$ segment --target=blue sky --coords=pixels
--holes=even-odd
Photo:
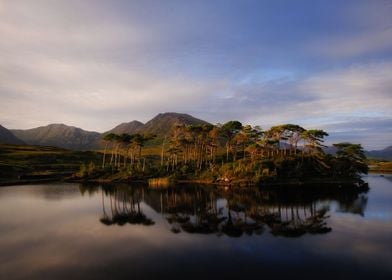
[[[136,119],[145,122],[158,113],[171,111],[188,113],[214,123],[235,119],[265,128],[282,123],[297,123],[307,128],[322,128],[331,133],[328,142],[346,141],[361,142],[367,149],[377,149],[392,145],[392,1],[375,0],[363,1],[316,1],[243,1],[38,1],[0,1],[0,101],[3,105],[0,114],[0,123],[9,128],[28,128],[54,123],[62,123],[103,132],[120,123]]]

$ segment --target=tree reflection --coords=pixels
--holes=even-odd
[[[343,190],[339,188],[285,188],[275,187],[270,189],[248,188],[239,188],[227,189],[214,186],[192,186],[188,185],[159,189],[132,186],[111,186],[95,187],[81,186],[81,192],[91,195],[100,191],[102,207],[101,223],[105,225],[121,225],[130,224],[153,225],[154,221],[146,216],[142,211],[141,202],[147,204],[163,217],[172,232],[177,234],[182,232],[192,234],[214,234],[218,236],[239,237],[246,235],[261,235],[267,228],[273,236],[298,237],[307,234],[326,234],[333,229],[328,226],[329,210],[332,202],[337,203],[339,211],[363,215],[367,204],[367,195],[357,188],[348,188]]]
[[[297,211],[290,220],[283,221],[280,216],[274,222],[271,227],[271,232],[274,236],[297,237],[301,236],[306,233],[315,234],[321,234],[330,232],[332,229],[327,226],[326,220],[329,216],[326,215],[328,209],[321,209],[319,210],[315,210],[311,216],[307,217],[306,218],[306,214],[302,218]],[[303,208],[305,214],[308,209]]]
[[[355,188],[345,190],[329,188],[331,189],[293,189],[289,190],[278,188],[266,190],[261,190],[257,188],[241,188],[228,190],[213,188],[197,187],[185,189],[181,186],[176,188],[160,190],[160,207],[155,209],[163,214],[172,227],[172,232],[176,233],[180,232],[223,235],[231,237],[239,237],[245,234],[250,235],[263,233],[265,225],[269,227],[270,231],[274,236],[297,237],[307,234],[325,234],[332,230],[327,224],[329,205],[331,201],[337,201],[343,211],[358,214],[363,213],[366,207],[367,197]],[[152,201],[151,205],[157,204]]]
[[[364,211],[365,211],[368,200],[367,196],[364,195],[364,194],[360,194],[355,200],[340,200],[339,207],[339,211],[342,212],[347,212],[360,215],[360,216],[364,216]]]
[[[149,226],[154,224],[153,220],[149,218],[142,212],[140,204],[142,200],[142,196],[145,190],[138,188],[125,188],[113,187],[107,188],[101,187],[102,217],[101,215],[100,222],[103,224],[108,226],[113,225],[118,225],[122,226],[126,224],[137,224]]]

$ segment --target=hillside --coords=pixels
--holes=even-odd
[[[391,160],[392,160],[392,146],[390,146],[382,150],[365,151],[368,158],[374,159]]]
[[[22,140],[21,144],[24,142],[30,145],[55,146],[68,149],[85,150],[95,149],[101,147],[101,140],[102,136],[108,133],[122,134],[123,133],[131,134],[138,133],[148,133],[155,134],[159,136],[167,135],[174,126],[178,124],[191,125],[208,124],[208,122],[195,118],[188,114],[172,113],[161,113],[156,116],[145,124],[135,120],[127,123],[123,123],[104,133],[93,132],[84,130],[79,128],[62,124],[53,124],[26,130],[11,130],[11,135],[16,139],[18,138]]]
[[[145,133],[149,133],[159,135],[165,135],[169,133],[172,128],[176,125],[180,124],[189,125],[193,125],[210,124],[207,122],[196,118],[190,115],[186,114],[176,113],[171,112],[169,113],[163,113],[159,114],[145,124],[138,132]]]
[[[136,120],[119,124],[109,131],[102,133],[88,131],[63,124],[51,124],[46,126],[25,130],[8,130],[0,125],[0,143],[38,145],[49,146],[53,146],[70,149],[81,150],[90,150],[102,147],[101,139],[103,135],[110,133],[120,134],[125,133],[130,134],[139,133],[144,134],[148,133],[157,135],[156,142],[152,141],[149,146],[153,145],[157,142],[161,143],[162,136],[168,135],[173,127],[178,124],[189,125],[194,125],[209,124],[208,122],[194,117],[188,114],[169,112],[159,114],[145,124]],[[382,160],[392,160],[392,145],[382,150],[372,151],[365,151],[368,158]],[[333,147],[325,147],[324,152],[334,155],[337,149]]]
[[[70,149],[82,150],[86,150],[95,148],[99,146],[99,142],[101,135],[100,133],[87,131],[75,127],[69,126],[62,124],[51,124],[46,126],[25,130],[11,130],[14,135],[26,143],[30,145],[36,145],[53,146]]]
[[[11,131],[0,125],[0,143],[5,144],[24,144],[24,142],[16,137]]]
[[[44,180],[59,180],[64,177],[69,176],[79,170],[82,164],[91,162],[98,165],[101,161],[100,157],[97,153],[90,151],[73,151],[60,148],[44,146],[37,146],[0,144],[0,153],[1,157],[0,166],[0,185],[25,183]]]
[[[380,150],[365,151],[365,155],[370,159],[381,160],[392,160],[392,146],[390,146],[384,149]],[[328,154],[335,155],[337,150],[334,146],[323,147],[324,152]]]
[[[126,123],[121,123],[121,124],[106,132],[104,134],[114,133],[115,134],[123,134],[121,133],[132,134],[137,133],[144,125],[143,123],[136,120]]]

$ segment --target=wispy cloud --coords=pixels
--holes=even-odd
[[[392,66],[390,6],[381,0],[379,4],[329,2],[325,4],[303,6],[290,2],[269,4],[247,1],[222,5],[208,1],[185,2],[181,1],[154,2],[110,1],[4,1],[0,2],[0,102],[4,104],[0,113],[1,124],[11,128],[28,128],[54,122],[62,122],[92,130],[104,131],[121,122],[137,119],[145,122],[159,112],[172,111],[186,112],[213,122],[222,122],[233,119],[266,127],[285,122],[298,123],[307,127],[320,127],[339,133],[337,124],[347,123],[345,140],[359,139],[348,124],[359,121],[364,117],[370,117],[374,123],[363,123],[363,130],[379,121],[391,119]],[[390,131],[379,129],[383,143],[392,142]],[[370,146],[373,140],[369,138],[366,143]]]
[[[376,31],[373,30],[352,36],[343,35],[339,36],[322,38],[317,41],[312,43],[309,48],[314,52],[328,57],[337,58],[351,57],[368,54],[389,51],[392,47],[392,26],[387,29]]]
[[[341,25],[339,29],[335,29],[334,32],[316,34],[309,43],[308,50],[318,55],[324,56],[330,59],[340,59],[358,57],[364,57],[374,55],[379,56],[381,54],[387,55],[392,48],[392,20],[390,16],[392,12],[392,2],[385,0],[381,0],[376,3],[369,1],[365,2],[357,1],[356,4],[342,9],[342,13],[341,20],[347,24]]]

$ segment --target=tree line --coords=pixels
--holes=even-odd
[[[147,141],[151,140],[156,137],[155,135],[129,134],[119,134],[109,133],[104,136],[102,140],[105,142],[105,146],[103,155],[102,166],[103,170],[107,164],[111,167],[120,169],[121,167],[125,168],[129,165],[131,167],[136,164],[139,166],[141,165],[141,161],[143,160],[143,166],[142,170],[144,171],[145,164],[145,160],[142,156],[142,149]],[[107,158],[107,152],[110,147],[110,159]]]
[[[200,178],[212,178],[216,180],[228,180],[246,178],[250,178],[257,181],[264,177],[299,178],[317,176],[358,178],[360,173],[367,173],[366,157],[360,144],[344,143],[333,144],[337,153],[333,155],[325,153],[323,142],[328,133],[319,129],[307,129],[295,124],[286,124],[274,126],[264,131],[258,126],[244,125],[238,121],[230,121],[223,124],[212,125],[208,124],[198,125],[175,125],[167,136],[161,137],[160,152],[160,158],[147,162],[150,172],[154,172],[160,175],[172,175],[182,177],[196,176]],[[102,170],[109,167],[118,170],[129,168],[146,172],[146,158],[142,153],[143,147],[151,140],[158,136],[147,134],[123,134],[119,135],[111,133],[104,136],[105,145],[102,162]]]

